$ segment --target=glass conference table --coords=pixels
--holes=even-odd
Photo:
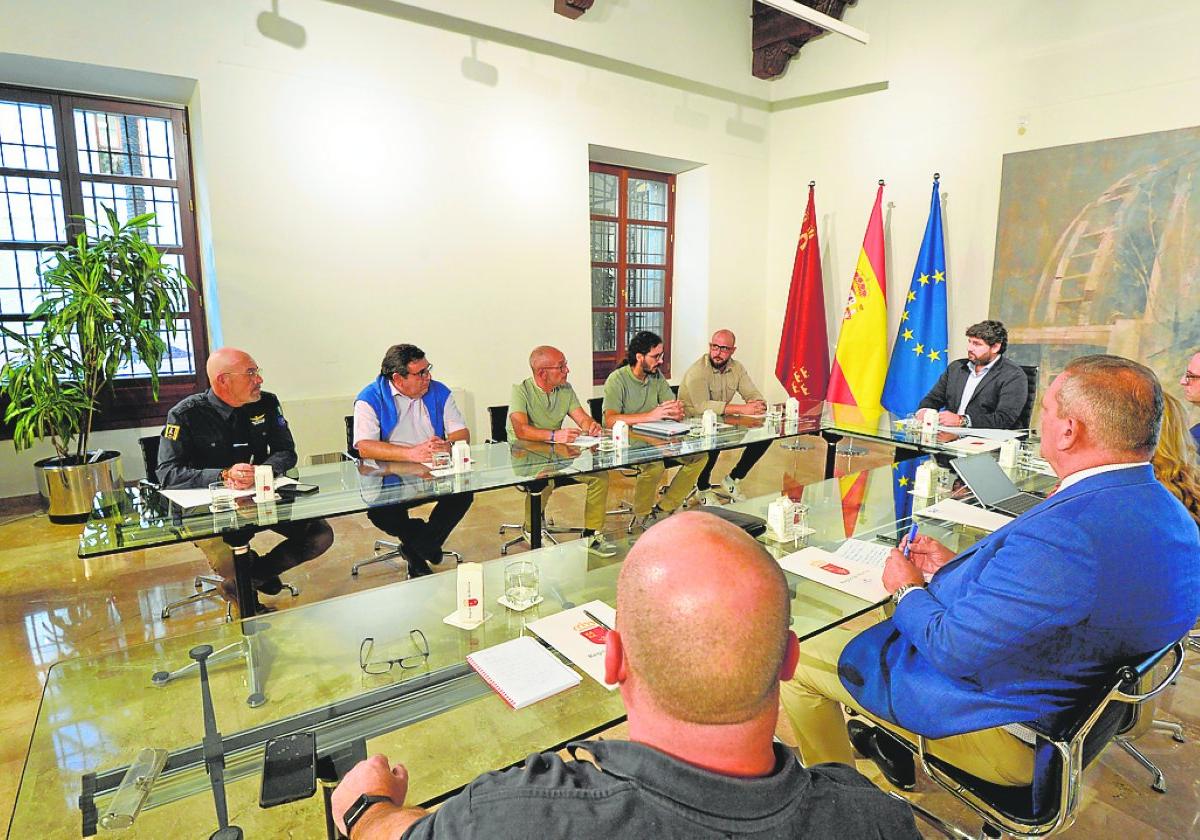
[[[91,557],[228,535],[241,530],[269,527],[276,524],[357,513],[374,506],[417,504],[456,494],[471,493],[521,485],[537,490],[550,480],[615,469],[681,456],[726,449],[818,432],[820,417],[813,415],[770,423],[758,418],[723,425],[714,436],[691,435],[661,439],[631,432],[630,446],[611,451],[532,442],[486,443],[471,446],[471,469],[463,473],[437,474],[422,464],[349,461],[299,467],[288,474],[302,483],[316,486],[318,492],[297,496],[282,486],[279,501],[256,504],[252,497],[240,497],[234,511],[213,513],[206,504],[184,508],[149,484],[97,495],[79,541],[79,557]],[[253,616],[255,603],[245,547],[234,548],[239,615]],[[542,531],[540,495],[531,493],[530,545],[540,548]]]
[[[152,681],[153,674],[179,668],[195,646],[229,647],[240,654],[221,664],[210,661],[211,694],[223,745],[230,819],[251,837],[322,836],[325,817],[321,796],[265,810],[257,807],[265,740],[296,731],[314,731],[319,757],[342,773],[355,757],[380,751],[407,765],[411,775],[410,802],[436,802],[485,771],[518,763],[531,752],[551,749],[619,722],[625,714],[621,698],[585,675],[582,685],[516,712],[510,708],[464,663],[466,655],[521,634],[524,622],[596,598],[615,606],[615,584],[628,540],[616,558],[590,557],[581,539],[520,554],[539,565],[543,602],[522,614],[497,605],[506,559],[483,562],[489,621],[469,632],[442,623],[455,604],[455,574],[448,573],[415,579],[102,655],[59,662],[49,671],[15,805],[9,837],[81,837],[86,813],[93,831],[122,822],[113,794],[142,748],[167,750],[170,756],[135,821],[118,836],[157,838],[174,835],[185,825],[189,836],[208,836],[217,828],[213,796],[204,768],[201,690],[194,672]],[[908,526],[894,517],[891,467],[870,470],[860,502],[844,505],[836,478],[802,488],[812,534],[805,542],[832,549],[850,534],[892,543]],[[789,573],[793,628],[803,640],[878,606]],[[378,657],[412,656],[411,629],[423,631],[431,652],[424,666],[377,677],[363,675],[357,658],[361,641],[371,635]],[[973,529],[927,522],[922,529],[959,550],[979,538]],[[772,495],[733,506],[764,516]],[[777,557],[797,547],[765,543]]]

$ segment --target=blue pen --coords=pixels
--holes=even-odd
[[[910,550],[912,542],[918,531],[918,523],[914,522],[911,526],[906,538],[904,548],[902,553],[905,558],[909,557]]]

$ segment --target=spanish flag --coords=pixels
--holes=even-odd
[[[845,307],[826,399],[834,405],[835,416],[839,405],[856,407],[868,424],[877,421],[882,412],[880,401],[888,364],[887,337],[886,282],[881,206],[884,183],[880,181]]]

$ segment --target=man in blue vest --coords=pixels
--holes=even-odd
[[[362,458],[379,462],[386,473],[388,463],[416,465],[430,464],[435,452],[447,452],[455,441],[470,441],[469,431],[448,387],[431,377],[432,367],[421,349],[411,344],[398,344],[389,348],[382,360],[380,375],[360,392],[354,404],[353,444]],[[367,516],[375,526],[400,540],[402,553],[408,561],[410,578],[431,574],[430,564],[440,563],[444,541],[467,512],[473,500],[471,493],[440,497],[426,521],[410,517],[411,502],[370,507]]]

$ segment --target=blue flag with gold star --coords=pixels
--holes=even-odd
[[[932,190],[931,207],[923,240],[906,298],[887,373],[881,400],[883,406],[897,416],[904,417],[916,411],[921,400],[947,368],[948,342],[947,319],[946,270],[938,182],[936,175]]]
[[[927,460],[929,456],[923,456],[892,464],[892,484],[895,514],[897,520],[902,520],[911,516],[913,503],[912,490],[917,467],[923,462]]]

